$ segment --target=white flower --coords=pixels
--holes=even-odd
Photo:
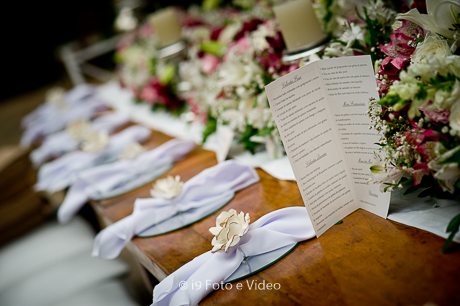
[[[255,79],[255,74],[262,74],[263,72],[260,66],[259,66],[251,60],[246,61],[242,61],[237,58],[233,58],[223,64],[219,70],[219,86],[235,86],[244,85],[249,86],[251,81]]]
[[[225,27],[220,34],[218,38],[218,42],[229,45],[233,40],[234,36],[241,30],[242,26],[243,25],[241,21],[237,21]]]
[[[450,111],[449,120],[449,124],[452,129],[460,132],[460,100],[453,105]]]
[[[45,96],[45,100],[47,104],[53,105],[60,109],[65,109],[67,106],[65,102],[65,89],[61,87],[53,87],[46,92]]]
[[[236,210],[232,209],[228,211],[229,212],[224,211],[217,217],[216,222],[216,226],[209,229],[210,232],[215,236],[212,241],[213,248],[211,252],[215,252],[225,248],[225,252],[227,252],[228,248],[235,245],[239,242],[241,237],[248,231],[250,219],[248,212],[245,216],[244,212],[239,213],[238,215]]]
[[[362,27],[353,23],[350,24],[349,25],[349,29],[343,33],[339,40],[344,41],[342,42],[347,42],[347,44],[346,48],[350,48],[356,39],[359,43],[364,46],[365,44],[365,34],[366,30]]]
[[[89,137],[94,131],[91,122],[88,120],[78,120],[71,123],[66,127],[66,131],[69,135],[72,138],[77,141],[83,141]]]
[[[118,159],[121,160],[127,160],[136,158],[138,156],[146,151],[146,150],[142,145],[137,142],[134,142],[130,144],[126,146],[125,146],[122,152],[119,156]]]
[[[81,149],[85,152],[97,152],[102,150],[108,146],[110,138],[108,133],[105,131],[102,131],[98,132],[94,132],[91,134],[83,141]]]
[[[460,151],[460,146],[458,146],[446,152],[434,160],[430,161],[428,164],[429,168],[435,171],[434,177],[439,180],[440,183],[443,190],[449,192],[453,194],[455,190],[454,185],[460,177],[460,171],[458,162],[446,163],[442,163]]]
[[[151,196],[153,197],[167,199],[171,199],[175,197],[180,194],[183,184],[180,180],[180,176],[172,177],[174,176],[169,176],[166,178],[157,180],[150,191]]]
[[[399,168],[393,167],[385,168],[381,163],[377,163],[371,167],[371,179],[368,183],[380,183],[380,192],[385,192],[391,187],[388,184],[394,185],[399,183],[404,174],[404,172]]]
[[[427,31],[431,31],[440,34],[447,38],[452,39],[455,32],[449,29],[455,28],[452,26],[459,23],[460,3],[458,0],[426,0],[427,14],[420,14],[417,9],[413,9],[406,13],[397,15],[397,18],[411,21],[417,24]]]
[[[451,54],[450,48],[446,40],[443,39],[438,35],[434,33],[430,32],[425,38],[422,44],[417,47],[414,53],[411,57],[411,61],[414,63],[426,63],[431,56],[438,57],[436,58],[445,57]]]

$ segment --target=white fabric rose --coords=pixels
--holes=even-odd
[[[67,108],[67,106],[65,100],[65,96],[66,92],[64,88],[60,87],[53,87],[46,92],[45,96],[45,100],[47,104],[53,105],[57,107],[59,109],[63,109]]]
[[[232,209],[228,211],[229,212],[224,211],[217,217],[216,222],[216,227],[213,227],[208,230],[215,236],[212,241],[213,248],[211,252],[215,252],[225,248],[225,252],[227,252],[228,248],[234,246],[239,242],[241,237],[248,231],[250,220],[249,214],[247,212],[246,216],[243,211],[238,214],[236,210]]]
[[[157,180],[153,187],[150,191],[151,196],[156,198],[171,199],[175,197],[180,194],[183,184],[180,180],[180,176],[172,177],[174,176],[169,176],[166,178]]]
[[[133,142],[125,147],[124,148],[122,152],[119,156],[118,159],[121,160],[128,160],[136,158],[138,156],[146,151],[146,150],[142,145],[137,142]]]
[[[66,131],[72,139],[73,139],[80,142],[86,140],[93,132],[94,134],[94,130],[90,121],[88,120],[78,120],[71,123],[66,127]]]
[[[97,152],[102,150],[108,146],[110,139],[109,134],[105,131],[102,131],[98,132],[94,132],[91,134],[83,141],[81,149],[85,152]]]

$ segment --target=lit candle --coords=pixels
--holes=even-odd
[[[276,6],[273,8],[277,19],[281,28],[281,31],[287,47],[288,51],[292,51],[324,39],[326,36],[323,32],[320,24],[315,14],[312,4],[310,0],[296,0],[291,2],[287,2]]]
[[[161,47],[165,47],[181,41],[181,28],[174,8],[170,7],[165,9],[160,10],[151,17],[150,21],[154,29],[159,41]]]

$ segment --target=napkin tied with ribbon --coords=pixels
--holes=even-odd
[[[159,176],[169,169],[173,162],[182,159],[195,147],[195,143],[192,141],[173,139],[154,149],[143,153],[135,158],[130,160],[120,160],[114,163],[101,165],[87,170],[82,171],[79,173],[75,182],[70,188],[64,201],[58,211],[58,220],[62,223],[68,222],[79,209],[86,203],[88,199],[105,193],[128,182],[138,176],[146,172],[153,173],[154,176]]]
[[[214,253],[210,251],[198,256],[168,276],[155,287],[153,293],[153,306],[174,305],[196,305],[213,290],[213,286],[208,284],[219,284],[227,279],[240,265],[246,257],[254,256],[273,251],[294,243],[315,237],[315,232],[305,207],[289,207],[274,211],[263,216],[249,226],[248,232],[244,235],[236,246],[229,248],[227,253],[221,250]],[[192,286],[195,284],[201,284],[201,286]]]
[[[116,160],[124,147],[133,142],[144,142],[151,134],[151,130],[142,126],[137,125],[129,127],[122,131],[110,137],[109,145],[100,151],[94,152],[74,151],[66,154],[57,159],[45,164],[39,169],[38,176],[38,181],[34,187],[36,191],[44,190],[42,191],[54,192],[62,190],[71,185],[75,180],[79,171],[91,168],[100,164],[107,163]]]
[[[63,130],[47,136],[40,147],[31,152],[30,157],[35,167],[39,166],[43,163],[52,158],[57,157],[65,153],[78,149],[80,143],[69,135],[68,131]],[[128,123],[131,117],[127,114],[117,113],[114,113],[96,118],[92,123],[92,128],[96,131],[106,131],[111,134],[115,129]]]
[[[81,119],[89,119],[95,116],[96,113],[102,111],[107,110],[107,106],[105,102],[96,98],[91,98],[72,105],[67,109],[63,110],[52,108],[28,124],[21,138],[21,145],[28,148],[31,144],[36,143],[39,139],[48,135],[59,131],[65,128],[67,124],[73,121]]]
[[[155,198],[137,199],[134,204],[134,209],[131,215],[107,227],[98,234],[95,239],[92,255],[107,259],[111,259],[117,257],[126,244],[136,235],[152,226],[170,218],[178,213],[220,201],[224,204],[232,198],[235,192],[259,181],[258,174],[253,168],[241,165],[234,161],[229,160],[207,169],[197,175],[184,183],[181,193],[177,197],[170,199]]]

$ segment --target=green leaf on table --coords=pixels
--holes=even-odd
[[[338,221],[333,225],[338,225],[343,223],[343,220],[340,220]]]
[[[446,233],[450,233],[445,243],[442,248],[442,252],[445,253],[446,253],[447,250],[455,235],[459,230],[460,224],[460,214],[459,214],[453,218],[449,223],[446,230]]]

